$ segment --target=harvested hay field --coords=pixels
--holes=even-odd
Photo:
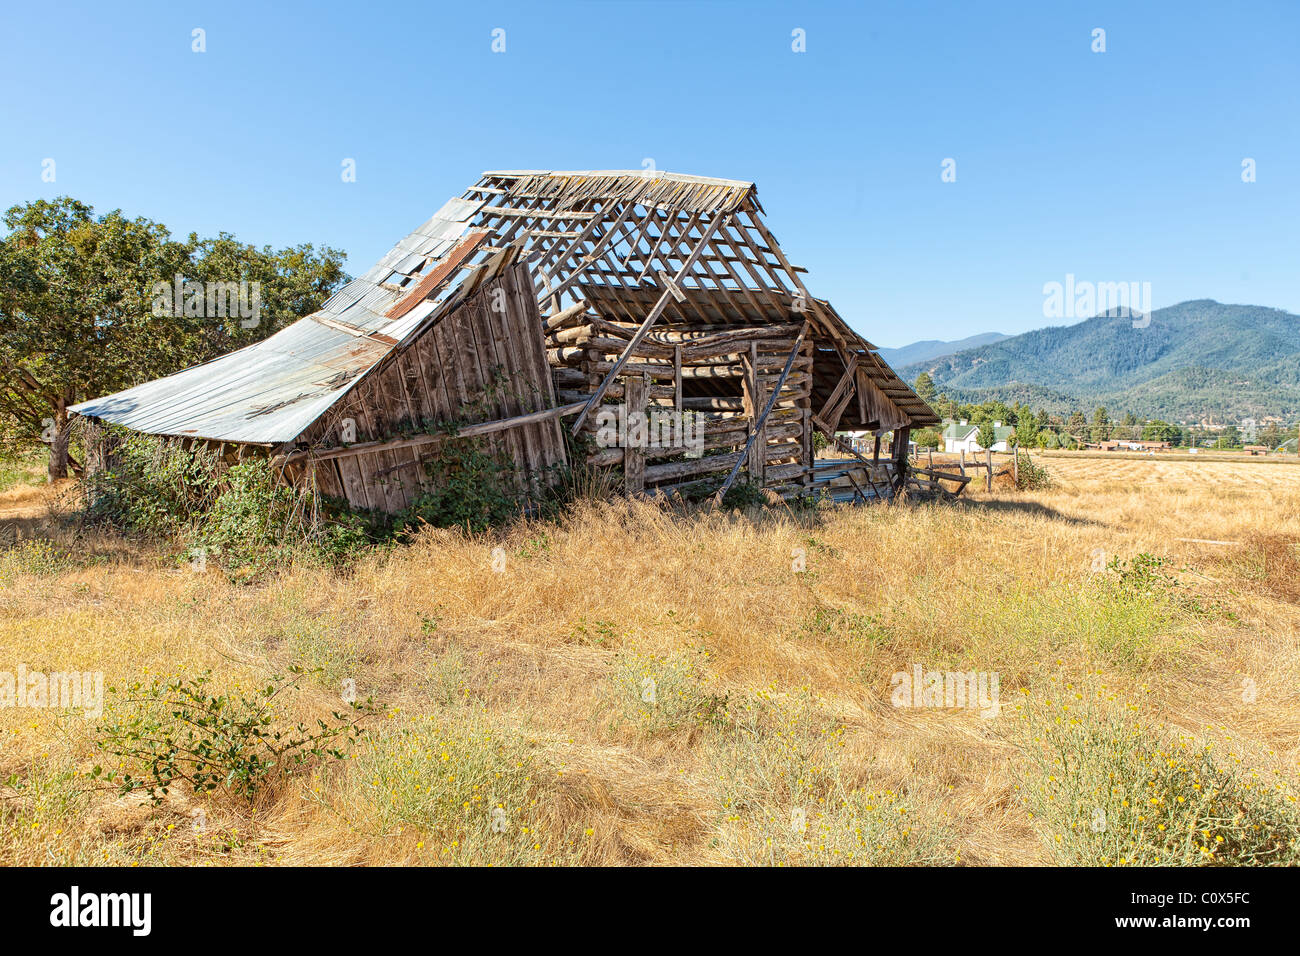
[[[1171,487],[1202,484],[1246,491],[1284,491],[1300,486],[1300,460],[1293,456],[1258,457],[1238,456],[1193,456],[1181,451],[1147,456],[1116,453],[1098,453],[1048,452],[1036,454],[1063,485],[1084,487],[1090,484],[1112,482],[1120,484],[1137,483],[1154,487]]]
[[[213,562],[197,571],[176,545],[145,545],[53,526],[0,552],[0,671],[103,671],[106,703],[99,718],[71,709],[0,707],[0,862],[35,864],[1005,864],[1292,863],[1300,857],[1296,775],[1300,754],[1299,470],[1213,462],[1103,461],[1043,456],[1054,485],[1038,492],[973,489],[957,503],[685,513],[648,503],[580,505],[565,517],[480,536],[432,529],[343,570],[306,563],[240,584]],[[103,785],[104,774],[142,768],[113,753],[105,726],[133,712],[129,684],[211,674],[212,688],[247,696],[295,662],[313,669],[301,686],[276,700],[275,721],[327,719],[350,684],[383,706],[345,758],[318,757],[267,779],[251,799],[222,786],[200,794],[178,784],[157,802]],[[917,697],[900,707],[898,688],[916,669],[996,678],[996,707]]]

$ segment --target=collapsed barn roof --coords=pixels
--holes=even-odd
[[[812,391],[824,403],[843,394],[842,368],[858,376],[856,408],[841,409],[843,427],[887,428],[938,423],[936,415],[825,300],[814,298],[768,229],[752,182],[644,171],[490,171],[387,253],[376,265],[335,293],[317,312],[248,347],[178,373],[72,407],[73,413],[153,434],[273,447],[293,442],[386,357],[461,302],[508,261],[530,262],[543,318],[579,303],[640,322],[653,315],[662,324],[703,319],[719,325],[787,322],[800,314],[818,328],[820,349],[835,350],[844,365],[817,369]]]

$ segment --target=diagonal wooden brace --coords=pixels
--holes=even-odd
[[[715,216],[708,224],[699,240],[673,279],[669,289],[665,289],[653,307],[608,373],[588,400],[587,404],[571,428],[574,434],[578,433],[592,408],[598,405],[611,384],[660,316],[673,296],[673,288],[680,294],[680,283],[689,273],[719,227],[730,219],[730,214]]]

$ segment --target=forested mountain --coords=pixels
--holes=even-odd
[[[1021,401],[1057,414],[1104,404],[1110,411],[1175,421],[1232,420],[1278,416],[1292,420],[1300,417],[1300,317],[1282,310],[1196,299],[1150,313],[1149,322],[1112,312],[1069,326],[1043,328],[943,357],[911,363],[898,370],[910,382],[921,372],[929,372],[937,389],[962,402]]]
[[[1003,340],[1011,336],[1002,333],[988,332],[953,341],[929,340],[920,341],[898,348],[881,348],[878,353],[895,368],[948,356],[961,351]]]

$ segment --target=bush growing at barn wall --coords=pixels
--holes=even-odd
[[[437,527],[460,526],[477,532],[505,522],[518,514],[522,503],[520,497],[511,491],[504,468],[476,441],[443,442],[437,456],[426,463],[427,489],[393,523],[394,529],[399,532],[424,522]]]
[[[259,457],[230,465],[223,462],[215,451],[201,446],[186,448],[179,442],[111,428],[107,437],[112,449],[105,468],[87,477],[87,505],[83,517],[90,522],[156,539],[178,539],[191,547],[202,547],[225,565],[263,567],[288,557],[294,550],[338,564],[372,541],[366,519],[318,500],[311,489],[290,487],[279,480],[270,459]]]
[[[269,463],[263,458],[230,466],[222,477],[221,488],[211,506],[203,517],[201,535],[209,543],[219,546],[244,544],[269,546],[282,543],[294,523],[293,507],[298,496],[292,488],[274,482]]]
[[[216,478],[220,464],[216,453],[205,448],[183,449],[179,443],[117,429],[109,429],[106,438],[114,447],[108,467],[87,477],[87,518],[96,523],[153,537],[169,537],[192,529],[199,516],[211,506],[217,497]]]

